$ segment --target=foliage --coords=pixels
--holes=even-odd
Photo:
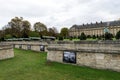
[[[5,39],[13,38],[12,37],[12,35],[10,34],[6,35],[5,34]]]
[[[5,40],[3,36],[2,38],[1,36],[0,41],[4,41]]]
[[[105,40],[112,40],[113,36],[111,33],[106,32],[105,35]]]
[[[48,36],[52,36],[57,37],[58,36],[58,32],[56,28],[54,27],[50,28],[48,30]]]
[[[86,40],[87,39],[86,35],[82,32],[80,38],[80,40]]]
[[[30,22],[26,20],[22,20],[24,19],[22,17],[18,18],[20,17],[16,17],[10,20],[12,21],[9,22],[7,26],[6,25],[4,31],[5,29],[5,35],[9,35],[8,34],[12,35],[12,37],[16,37],[17,38],[22,37],[27,38],[25,37],[29,37],[30,26],[31,26]]]
[[[28,38],[29,36],[30,28],[31,24],[26,20],[24,21],[22,21],[22,29],[21,33],[23,38]]]
[[[32,31],[30,31],[29,37],[40,37],[38,32]]]
[[[98,36],[98,40],[101,40],[102,38],[102,36]]]
[[[91,37],[94,39],[96,39],[96,36],[94,35]]]
[[[91,38],[91,35],[87,35],[87,38]]]
[[[118,39],[120,39],[120,32],[119,30],[116,34],[115,38]]]
[[[45,26],[44,24],[40,22],[36,22],[33,27],[34,27],[34,30],[38,32],[40,32],[46,30],[47,30],[46,24]]]
[[[63,40],[63,36],[59,35],[59,40]]]
[[[72,40],[74,38],[71,36],[70,35],[69,40]]]
[[[61,29],[60,34],[63,38],[67,38],[69,36],[68,32],[69,34],[68,28],[65,27]]]
[[[33,29],[37,32],[39,32],[39,36],[48,36],[48,33],[46,25],[40,22],[36,22],[33,27],[35,28]]]

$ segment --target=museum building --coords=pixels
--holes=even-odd
[[[100,23],[96,22],[97,23],[92,23],[88,24],[87,22],[87,24],[77,25],[76,24],[72,26],[69,30],[69,36],[76,37],[80,36],[82,32],[86,34],[84,35],[92,35],[90,36],[94,35],[98,36],[96,35],[100,36],[105,34],[105,30],[107,29],[109,33],[114,34],[112,35],[116,35],[117,32],[120,31],[120,20],[115,20],[117,21],[102,22],[102,20]]]

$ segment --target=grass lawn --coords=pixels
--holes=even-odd
[[[14,49],[15,53],[15,57],[12,59],[11,59],[0,61],[0,80],[120,80],[120,73],[112,71],[102,70],[93,69],[85,67],[76,66],[67,64],[63,64],[54,62],[50,64],[46,64],[46,53],[42,53],[30,51],[21,50],[17,49]]]

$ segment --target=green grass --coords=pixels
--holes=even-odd
[[[15,53],[15,57],[11,59],[0,61],[0,80],[119,80],[120,78],[120,73],[118,72],[103,70],[91,69],[91,68],[76,66],[68,64],[63,64],[54,62],[46,64],[46,53],[42,53],[30,51],[21,50],[17,49],[14,49]]]

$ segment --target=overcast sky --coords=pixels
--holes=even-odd
[[[109,21],[116,20],[120,18],[120,1],[118,0],[0,0],[0,29],[5,25],[13,18],[16,16],[21,17],[22,17],[26,20],[30,21],[32,25],[36,22],[40,22],[44,23],[47,27],[53,27],[53,26],[60,30],[62,27],[66,27],[70,28],[73,24],[78,24],[89,23],[94,22],[92,23],[103,21]]]

